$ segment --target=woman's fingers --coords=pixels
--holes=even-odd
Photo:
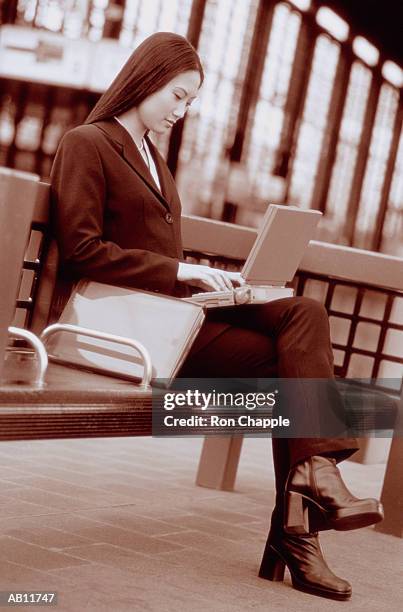
[[[218,290],[231,290],[233,287],[232,283],[230,279],[225,271],[213,269],[214,271],[214,278],[219,285],[220,289]]]
[[[210,290],[221,291],[225,290],[232,289],[232,285],[230,280],[225,277],[225,275],[216,270],[212,269],[209,269],[205,271],[200,271],[201,273],[200,277],[194,280],[200,280],[206,290]]]
[[[214,290],[218,291],[223,290],[231,290],[233,287],[232,278],[236,282],[238,282],[238,278],[236,273],[232,273],[222,270],[209,267],[209,266],[193,264],[188,264],[184,262],[180,262],[179,264],[177,277],[179,281],[198,286],[206,290]]]
[[[226,273],[232,282],[234,284],[237,286],[242,286],[245,284],[245,280],[244,279],[239,272],[228,272]]]

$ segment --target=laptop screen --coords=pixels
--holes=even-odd
[[[315,231],[322,213],[316,210],[305,210],[290,206],[285,206],[270,204],[265,214],[255,242],[242,270],[242,275],[247,284],[270,285],[283,285],[293,278],[309,241],[314,237]]]

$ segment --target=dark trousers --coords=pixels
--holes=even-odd
[[[326,310],[319,302],[303,297],[279,300],[262,305],[252,305],[210,310],[196,342],[179,373],[179,377],[232,378],[289,378],[332,379],[334,375],[333,368],[333,355],[330,341],[329,324]],[[335,457],[339,461],[348,457],[359,448],[356,439],[348,438],[272,438],[276,485],[276,508],[273,516],[274,520],[282,516],[283,494],[286,480],[291,466],[310,456],[321,454]],[[329,407],[323,404],[321,397],[306,397],[302,393],[298,399],[298,411],[313,422],[319,418],[319,412],[322,419]],[[215,335],[211,333],[215,328],[219,330]]]

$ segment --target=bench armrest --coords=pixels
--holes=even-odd
[[[46,350],[41,340],[33,333],[27,330],[11,326],[7,328],[9,333],[25,340],[33,347],[38,359],[39,366],[36,380],[31,383],[41,388],[44,384],[44,379],[48,365],[48,358]]]

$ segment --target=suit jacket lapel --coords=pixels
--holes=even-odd
[[[171,174],[168,169],[165,161],[162,157],[158,150],[148,136],[146,136],[147,143],[152,154],[157,170],[160,182],[161,188],[162,193],[169,205],[171,201],[173,194],[176,193],[176,187]]]
[[[166,173],[161,162],[159,155],[157,155],[156,150],[148,138],[146,139],[153,154],[160,179],[162,194],[155,183],[150,171],[132,138],[125,128],[115,120],[110,121],[100,121],[95,124],[116,141],[122,145],[122,153],[124,158],[147,185],[165,208],[170,209],[169,202],[171,199],[169,196],[169,187],[167,191]]]

